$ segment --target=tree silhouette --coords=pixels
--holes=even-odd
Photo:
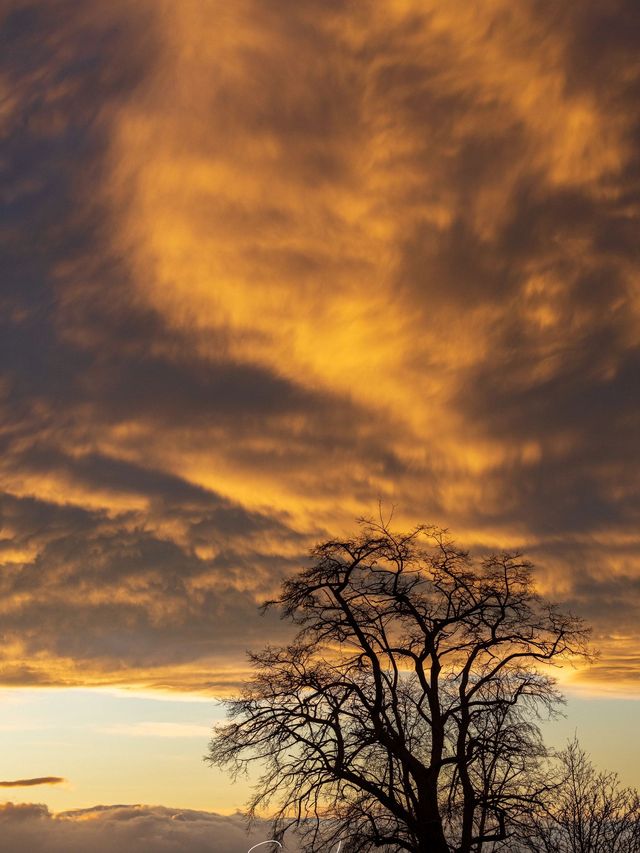
[[[637,790],[623,786],[615,773],[597,770],[575,738],[558,755],[558,781],[548,802],[531,817],[522,846],[532,853],[640,853],[640,800]]]
[[[383,847],[420,853],[469,853],[498,847],[516,836],[549,787],[542,768],[546,753],[535,719],[540,712],[553,713],[561,699],[548,668],[565,659],[587,655],[587,632],[581,621],[540,600],[532,589],[532,567],[517,554],[497,554],[475,562],[438,528],[423,526],[398,536],[383,523],[362,522],[359,534],[351,540],[326,542],[313,549],[311,566],[283,583],[279,598],[269,603],[299,630],[291,645],[250,654],[256,674],[240,696],[228,702],[229,721],[214,733],[207,760],[237,774],[256,762],[262,771],[248,814],[274,809],[274,838],[293,826],[310,852],[343,841],[342,850],[363,851]]]

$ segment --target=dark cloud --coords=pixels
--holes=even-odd
[[[30,500],[3,499],[5,528],[13,532],[0,543],[5,553],[23,550],[25,557],[6,563],[1,588],[6,599],[18,602],[3,618],[4,643],[22,648],[24,663],[16,668],[13,658],[5,656],[0,671],[4,683],[52,683],[46,675],[47,663],[59,658],[75,663],[67,668],[66,683],[99,683],[137,678],[148,683],[171,681],[170,668],[192,664],[197,686],[203,687],[203,671],[212,670],[205,680],[209,686],[217,685],[216,669],[229,657],[241,664],[247,645],[260,645],[264,635],[277,636],[283,632],[276,618],[255,619],[257,600],[271,589],[274,578],[286,571],[287,560],[263,550],[265,542],[290,540],[299,550],[299,537],[276,520],[247,512],[213,495],[207,496],[195,489],[195,496],[171,495],[182,508],[169,516],[173,525],[184,519],[186,540],[181,544],[142,527],[154,516],[148,513],[114,516]],[[200,543],[209,549],[206,557],[199,557],[194,550]],[[251,574],[251,585],[241,589],[245,573]],[[241,636],[237,633],[240,623],[245,626]],[[45,655],[44,671],[38,662]]]

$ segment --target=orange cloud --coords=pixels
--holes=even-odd
[[[640,305],[637,293],[638,77],[630,1],[602,9],[576,2],[562,5],[395,2],[274,4],[185,2],[65,4],[66,16],[15,4],[4,22],[15,50],[3,59],[10,221],[2,318],[3,370],[0,378],[2,507],[7,522],[1,543],[4,683],[132,684],[166,689],[231,689],[245,672],[243,647],[283,636],[280,624],[260,622],[254,605],[304,560],[309,545],[384,504],[397,504],[400,525],[426,520],[445,525],[475,549],[521,548],[540,564],[540,586],[591,619],[604,654],[589,678],[628,687],[637,683],[638,533],[637,450]]]

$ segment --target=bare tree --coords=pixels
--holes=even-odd
[[[285,648],[270,648],[250,656],[256,673],[241,696],[228,702],[229,721],[213,735],[208,762],[242,773],[255,761],[263,769],[248,814],[274,809],[274,833],[295,827],[308,851],[343,841],[343,850],[364,851],[378,847],[422,853],[467,853],[496,849],[514,835],[548,786],[541,766],[546,754],[535,719],[539,713],[552,713],[561,699],[548,669],[565,659],[587,654],[586,631],[581,621],[539,600],[532,589],[532,566],[515,554],[499,554],[474,562],[438,528],[422,526],[405,535],[394,535],[384,523],[361,522],[360,534],[351,540],[325,542],[312,551],[312,566],[285,582],[273,605],[299,628],[295,640]]]
[[[558,756],[558,781],[549,800],[530,822],[529,832],[525,834],[523,846],[534,853],[640,853],[640,802],[638,793],[635,789],[623,787],[615,773],[598,771],[575,738]]]

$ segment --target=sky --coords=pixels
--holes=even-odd
[[[233,693],[247,676],[246,650],[285,638],[285,625],[256,611],[319,540],[353,531],[356,517],[395,507],[396,525],[440,524],[474,552],[520,549],[536,564],[539,590],[589,621],[600,656],[591,668],[559,674],[570,698],[563,736],[578,728],[588,749],[636,785],[640,780],[630,748],[640,686],[640,450],[640,296],[637,235],[640,212],[640,8],[634,0],[482,0],[233,0],[40,0],[2,0],[0,79],[2,199],[2,286],[0,292],[0,634],[0,740],[4,781],[63,780],[0,788],[0,799],[45,804],[2,813],[28,833],[68,827],[175,824],[173,808],[200,810],[187,827],[236,810],[245,794],[201,763],[211,725],[222,714],[216,698]],[[76,812],[60,824],[58,811],[149,802],[156,812]]]

